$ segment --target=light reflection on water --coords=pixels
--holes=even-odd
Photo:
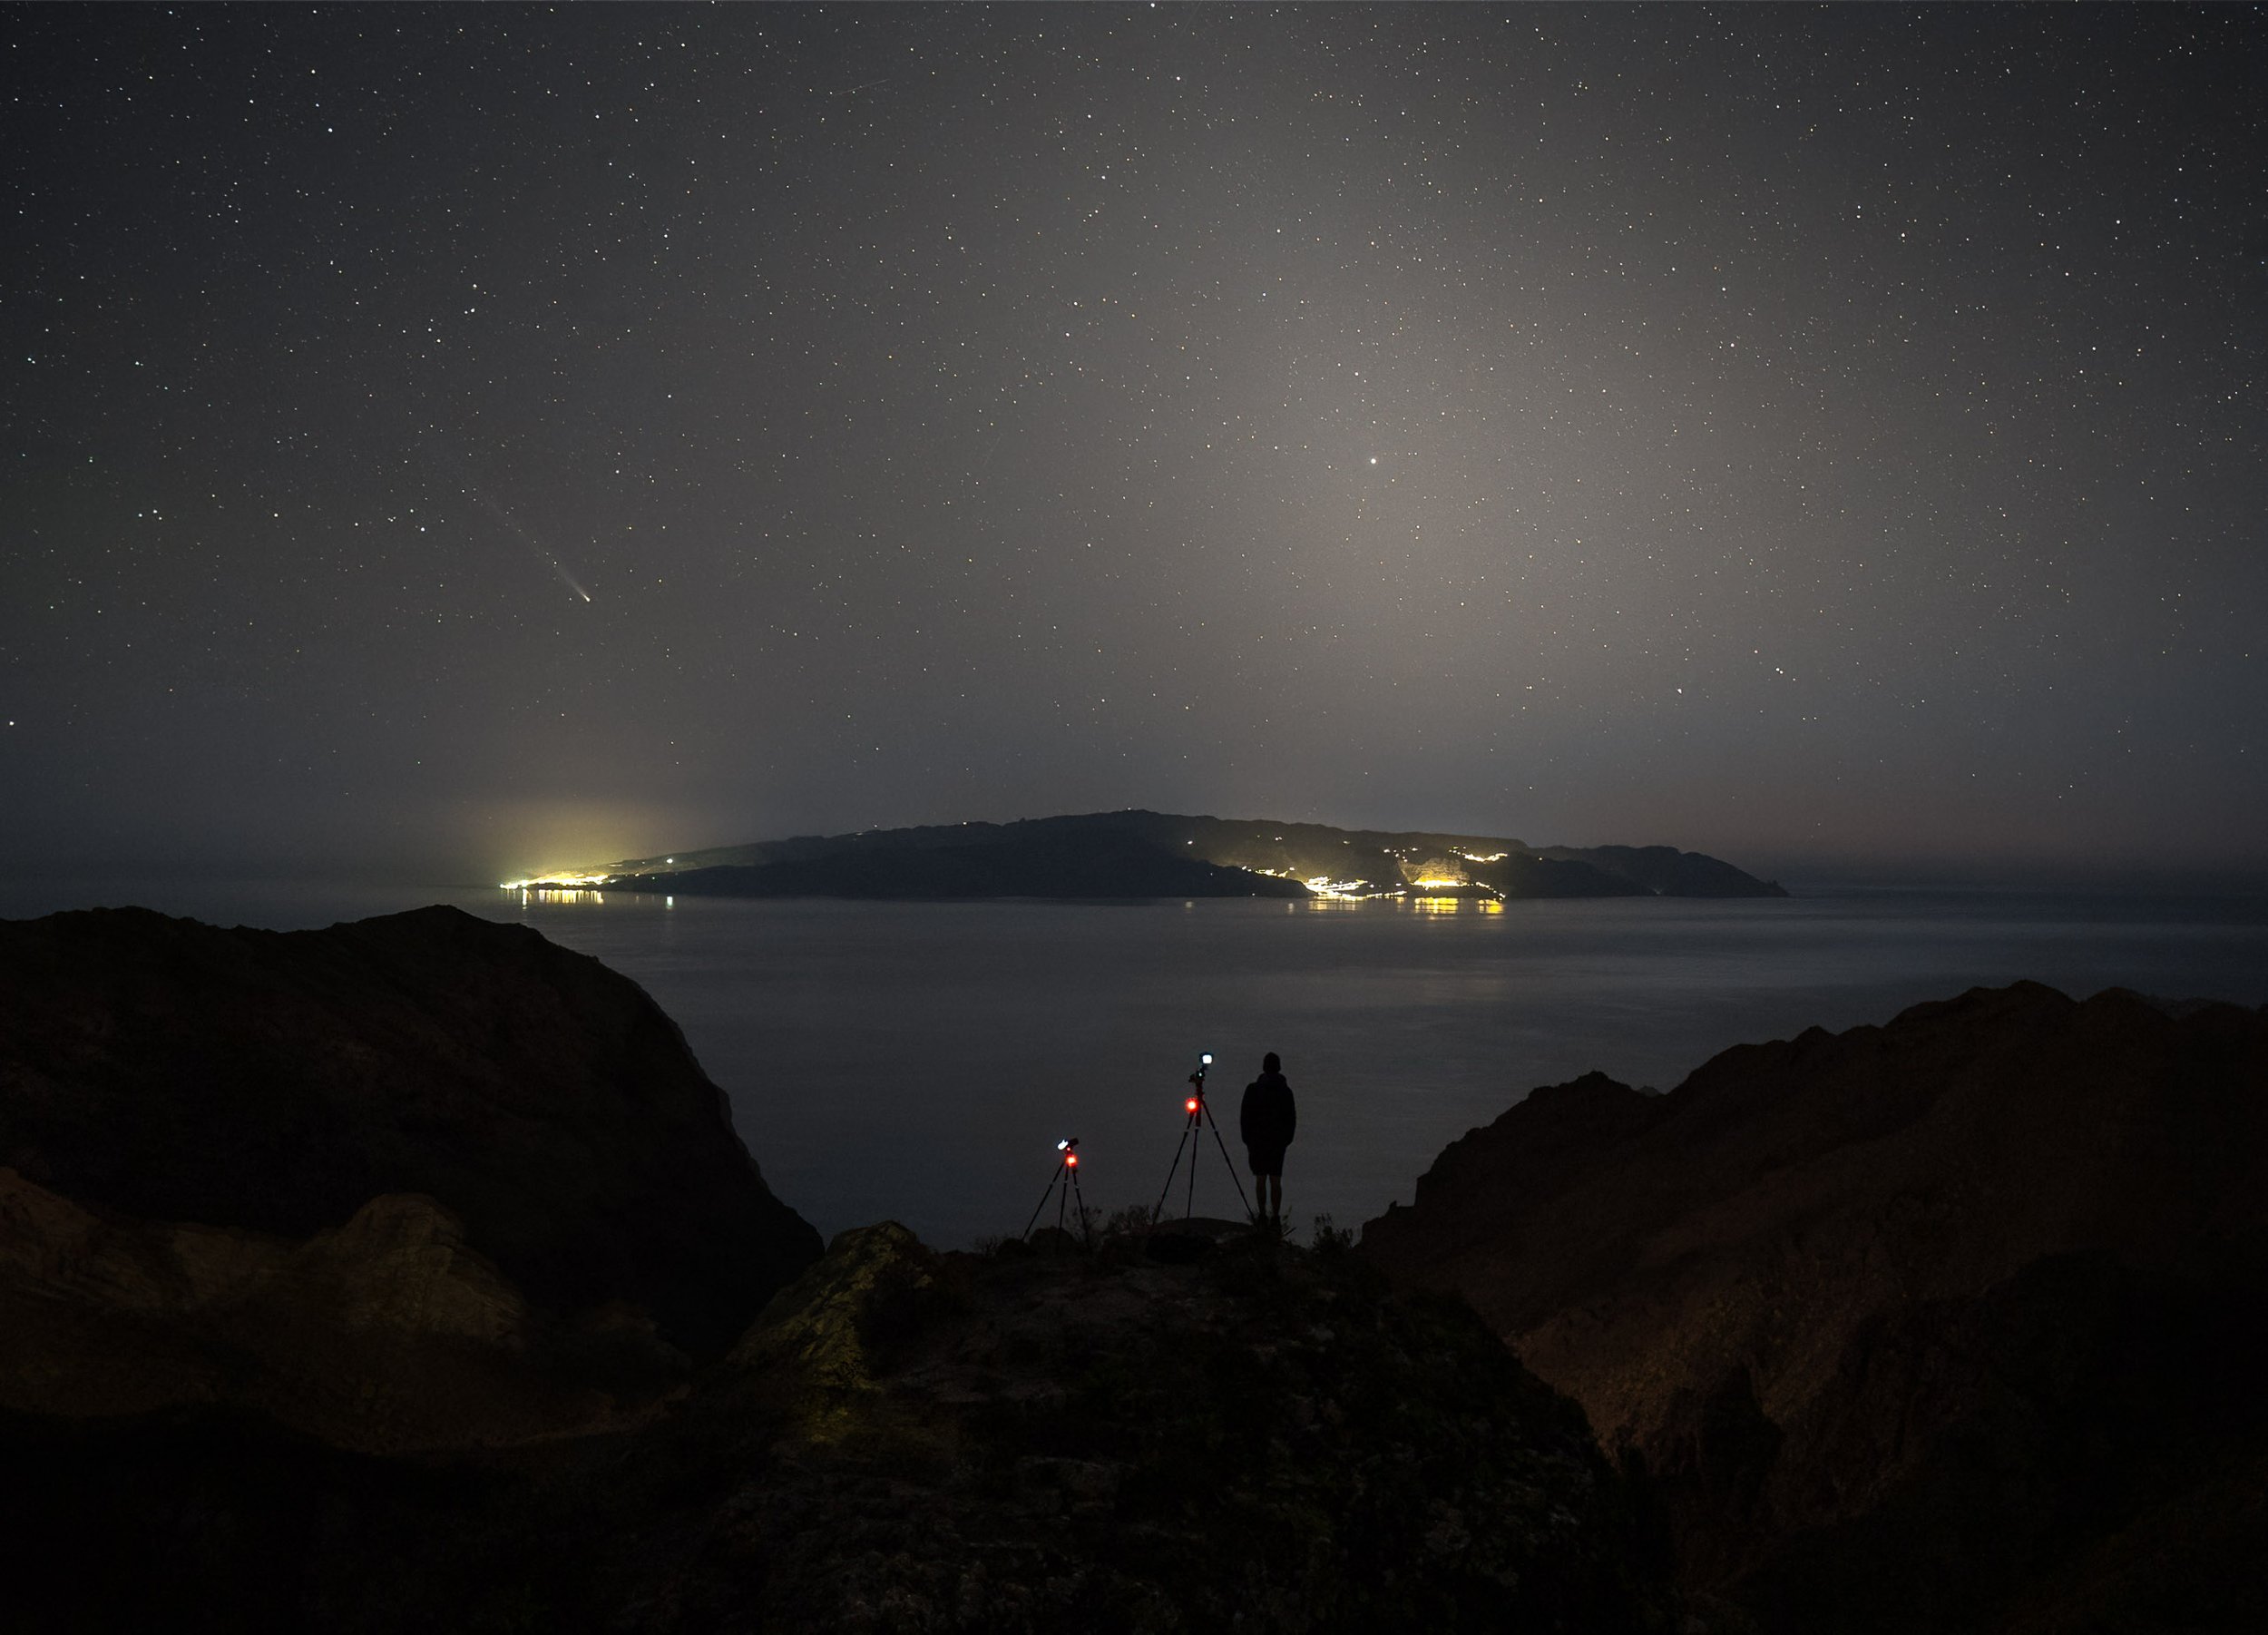
[[[1155,1200],[1181,1131],[1184,1082],[1200,1048],[1220,1055],[1209,1085],[1233,1152],[1236,1099],[1266,1050],[1282,1052],[1302,1117],[1286,1174],[1287,1213],[1357,1222],[1402,1197],[1446,1141],[1498,1114],[1529,1088],[1595,1069],[1663,1089],[1727,1044],[1886,1020],[1908,1004],[2028,976],[2082,995],[2113,984],[2167,994],[2268,1001],[2268,908],[2256,901],[1999,894],[1821,892],[1785,901],[1606,900],[1487,905],[1451,898],[1409,903],[1207,901],[1156,905],[757,903],[621,894],[213,886],[81,894],[55,886],[0,888],[0,914],[126,900],[225,923],[311,925],[445,899],[486,917],[525,922],[640,980],[681,1024],[775,1189],[827,1233],[887,1216],[948,1247],[1021,1228],[1066,1135],[1080,1137],[1084,1195],[1100,1208]],[[1199,1211],[1232,1214],[1236,1198],[1209,1140],[1197,1194]]]

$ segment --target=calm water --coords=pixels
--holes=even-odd
[[[1662,1089],[1726,1045],[1886,1019],[1909,1004],[2027,976],[2081,995],[2112,985],[2258,1004],[2268,999],[2268,903],[2207,899],[1816,890],[1794,900],[1721,903],[1639,900],[1508,905],[1499,913],[1224,901],[1139,905],[756,903],[616,896],[546,901],[494,891],[207,886],[121,892],[0,886],[0,914],[129,900],[216,921],[299,927],[444,899],[491,918],[523,921],[640,981],[680,1023],[775,1189],[824,1231],[893,1217],[944,1247],[1022,1229],[1053,1167],[1058,1136],[1080,1137],[1087,1201],[1106,1209],[1156,1200],[1181,1134],[1183,1082],[1200,1048],[1217,1053],[1212,1083],[1233,1154],[1235,1100],[1266,1050],[1281,1052],[1302,1112],[1286,1177],[1286,1212],[1356,1223],[1402,1198],[1447,1141],[1496,1116],[1530,1087],[1595,1069]],[[1237,1194],[1208,1136],[1198,1184],[1198,1211],[1234,1215]]]

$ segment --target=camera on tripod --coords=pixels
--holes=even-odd
[[[1188,1171],[1185,1199],[1185,1219],[1194,1214],[1194,1193],[1203,1136],[1209,1129],[1241,1203],[1250,1210],[1233,1161],[1211,1114],[1204,1092],[1205,1081],[1215,1058],[1211,1052],[1201,1052],[1188,1082],[1189,1092],[1185,1099],[1186,1121],[1163,1190],[1149,1214],[1152,1228],[1158,1223],[1186,1155]],[[1081,1238],[1091,1247],[1092,1238],[1079,1183],[1079,1138],[1066,1136],[1054,1144],[1060,1159],[1022,1235],[1029,1239],[1051,1195],[1058,1202],[1057,1231],[1064,1231],[1071,1206],[1078,1207]]]
[[[1078,1180],[1080,1138],[1069,1137],[1057,1141],[1056,1150],[1061,1156],[1022,1236],[1028,1239],[1038,1221],[1049,1195],[1057,1195],[1059,1203],[1057,1230],[1062,1231],[1069,1207],[1076,1200],[1081,1238],[1091,1247],[1091,1234]]]
[[[1186,1149],[1189,1162],[1185,1217],[1193,1215],[1195,1181],[1202,1131],[1209,1127],[1242,1202],[1242,1188],[1216,1123],[1212,1121],[1204,1089],[1204,1081],[1214,1058],[1211,1052],[1201,1052],[1195,1070],[1188,1077],[1189,1092],[1185,1099],[1187,1120],[1165,1186],[1150,1216],[1153,1227],[1160,1217]]]
[[[1193,1093],[1186,1100],[1185,1110],[1191,1114],[1198,1113],[1204,1101],[1204,1082],[1207,1072],[1214,1059],[1210,1052],[1200,1052],[1198,1065],[1188,1079]]]

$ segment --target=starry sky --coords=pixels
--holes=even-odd
[[[2268,21],[2258,9],[1324,6],[16,8],[5,31],[0,836],[11,869],[359,870],[452,881],[791,833],[1129,807],[1702,848],[1765,874],[1871,865],[2267,866]]]

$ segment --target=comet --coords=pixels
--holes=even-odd
[[[564,585],[588,605],[594,599],[555,556],[534,537],[503,504],[477,482],[464,462],[445,447],[431,448],[451,470],[463,491],[484,510],[496,523],[552,569]]]

